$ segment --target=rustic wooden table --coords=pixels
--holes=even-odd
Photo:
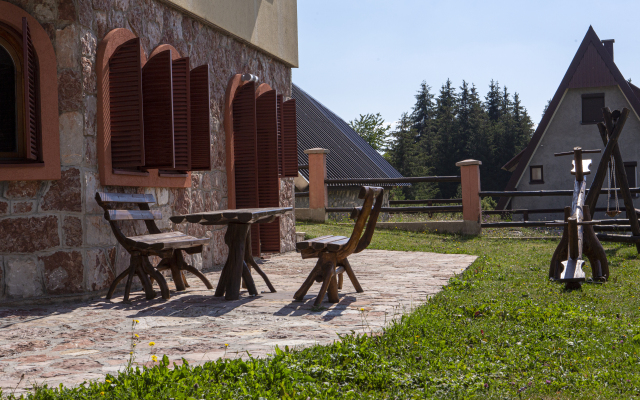
[[[271,292],[276,292],[267,276],[255,262],[251,253],[250,224],[272,222],[280,215],[293,210],[292,206],[279,208],[260,208],[225,210],[206,212],[169,217],[172,222],[177,223],[189,222],[204,225],[229,225],[225,237],[225,242],[229,248],[229,255],[221,274],[214,296],[225,296],[226,300],[239,300],[241,282],[243,278],[251,295],[257,295],[258,293],[251,275],[249,266],[253,267],[264,280]]]

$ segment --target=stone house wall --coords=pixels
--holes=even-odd
[[[0,181],[0,301],[38,296],[79,294],[104,290],[116,275],[128,267],[129,257],[126,251],[118,244],[94,199],[95,191],[109,191],[154,194],[165,219],[157,223],[161,229],[178,229],[192,235],[211,237],[211,243],[201,255],[186,256],[188,262],[199,268],[222,264],[228,255],[223,236],[227,228],[208,227],[192,224],[173,225],[168,219],[170,215],[227,208],[227,187],[225,165],[225,137],[222,117],[225,91],[229,78],[237,73],[250,72],[286,96],[291,96],[291,68],[273,58],[185,15],[156,0],[8,0],[35,17],[49,34],[57,56],[62,179],[58,181]],[[208,63],[210,67],[212,171],[192,173],[192,188],[183,189],[116,187],[100,187],[96,153],[96,77],[95,66],[97,45],[108,32],[116,28],[127,28],[141,38],[142,45],[148,56],[159,44],[171,44],[184,56],[190,56],[192,67]],[[281,217],[282,235],[282,251],[293,250],[295,241],[294,216]],[[281,205],[293,205],[293,178],[282,179]],[[145,233],[144,225],[130,223],[125,231],[129,234]]]

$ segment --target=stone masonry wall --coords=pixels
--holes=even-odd
[[[153,0],[8,0],[35,17],[49,34],[57,56],[58,74],[62,179],[58,181],[0,182],[0,300],[63,294],[75,294],[106,289],[114,277],[128,266],[129,255],[116,241],[93,197],[98,190],[154,194],[165,219],[159,222],[160,229],[178,229],[193,235],[211,237],[211,245],[205,247],[204,254],[186,258],[198,268],[222,264],[228,255],[224,239],[225,228],[207,228],[194,224],[174,225],[167,220],[170,215],[227,208],[227,187],[225,167],[225,136],[223,126],[223,105],[227,83],[232,74],[250,72],[286,96],[291,96],[291,69],[258,51],[161,3]],[[148,56],[159,44],[171,44],[184,56],[190,56],[192,67],[209,63],[211,74],[212,171],[192,173],[192,188],[185,189],[100,187],[96,153],[96,48],[101,39],[111,30],[120,27],[126,28],[138,35]],[[282,217],[283,251],[292,250],[295,242],[294,217]],[[292,182],[284,178],[281,205],[292,205]],[[142,234],[144,225],[130,223],[125,232]]]

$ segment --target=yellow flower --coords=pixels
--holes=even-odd
[[[132,350],[129,354],[131,354],[129,355],[133,354]]]
[[[157,356],[156,355],[152,355],[152,357],[151,357],[154,362],[157,362],[158,360]]]
[[[225,344],[225,347],[228,347],[229,345],[230,344]]]
[[[107,379],[105,380],[107,383],[111,383],[112,381]]]
[[[140,321],[136,319],[134,321],[135,323],[139,323]]]
[[[135,344],[132,344],[132,346],[136,346],[138,344],[133,343]]]
[[[155,345],[155,341],[154,343],[153,341],[149,343],[149,346],[154,346]]]
[[[103,392],[101,392],[101,395],[104,396],[106,394]]]
[[[139,338],[139,335],[138,334],[134,334],[135,337],[138,338]]]
[[[360,308],[360,311],[364,311],[364,308]]]

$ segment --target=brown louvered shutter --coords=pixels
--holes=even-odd
[[[211,170],[210,118],[209,76],[209,70],[208,65],[203,65],[193,69],[190,73],[191,119],[191,170]]]
[[[112,168],[128,168],[145,166],[142,91],[142,75],[140,57],[140,39],[136,38],[128,41],[119,46],[109,60],[109,85],[110,107],[111,148]]]
[[[32,43],[29,26],[26,17],[22,17],[23,39],[23,57],[25,116],[25,142],[26,148],[25,155],[28,160],[39,160],[40,150],[40,128],[39,113],[38,84],[38,68],[35,50]]]
[[[172,67],[171,51],[167,50],[159,53],[148,60],[142,70],[143,115],[144,125],[145,168],[170,169],[175,168],[174,131],[173,108]]]
[[[290,99],[283,103],[283,125],[282,137],[283,149],[284,177],[298,177],[297,142],[297,133],[296,110],[295,99]]]
[[[189,57],[173,60],[172,65],[173,96],[174,132],[175,170],[186,171],[191,170],[191,154],[190,150],[191,146],[191,124],[190,120],[191,116],[190,109],[190,74]]]
[[[279,207],[279,194],[278,149],[278,99],[276,90],[270,90],[259,96],[256,101],[257,137],[257,142],[259,150],[258,157],[259,207]],[[270,223],[261,225],[260,233],[261,251],[266,252],[280,252],[280,229],[279,218]]]
[[[277,140],[278,154],[277,158],[278,162],[278,176],[283,178],[284,174],[284,156],[282,135],[283,125],[283,96],[279,94],[277,97],[277,107],[278,129]]]
[[[248,82],[241,86],[236,93],[232,104],[234,144],[234,155],[236,202],[236,208],[259,208],[258,177],[258,162],[256,120],[255,82]],[[260,255],[260,224],[253,224],[251,228],[252,253],[255,257]]]

